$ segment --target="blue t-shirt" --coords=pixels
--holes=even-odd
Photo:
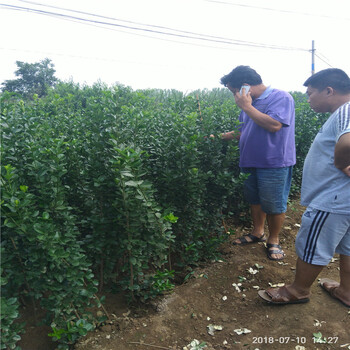
[[[350,133],[350,101],[337,109],[328,119],[324,124],[315,138],[311,146],[304,163],[301,194],[301,204],[305,206],[309,206],[315,209],[340,214],[345,214],[350,215],[350,178],[340,170],[335,167],[334,162],[334,152],[335,146],[341,136],[346,133]]]
[[[254,108],[278,121],[282,123],[282,128],[276,132],[270,132],[258,125],[242,110],[238,119],[242,123],[240,128],[241,134],[239,145],[240,149],[240,167],[267,168],[275,168],[286,167],[294,165],[296,161],[295,148],[295,110],[294,101],[291,95],[284,91],[268,87],[260,97],[254,100],[252,104]]]

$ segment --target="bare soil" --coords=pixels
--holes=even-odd
[[[288,210],[281,236],[281,244],[287,255],[282,263],[269,260],[263,243],[240,247],[232,245],[232,241],[242,234],[249,232],[249,228],[234,227],[236,232],[222,247],[222,261],[207,264],[196,269],[195,274],[183,284],[176,286],[173,292],[155,301],[151,305],[130,309],[120,296],[107,295],[106,307],[110,315],[111,321],[82,339],[75,346],[74,350],[148,350],[165,349],[182,350],[186,345],[188,350],[198,350],[187,345],[196,339],[207,344],[205,349],[272,349],[350,349],[350,310],[332,298],[315,282],[312,287],[312,295],[309,303],[280,306],[269,305],[257,296],[257,291],[279,283],[287,283],[292,281],[295,271],[296,254],[294,248],[294,243],[304,208],[293,202]],[[55,349],[55,345],[47,338],[48,329],[41,327],[33,327],[30,322],[20,344],[23,350],[44,350]],[[320,276],[339,280],[339,262],[336,255],[334,261],[324,269]],[[317,343],[313,335],[320,332],[327,343]],[[239,335],[239,330],[243,330],[247,333]],[[210,333],[210,324],[213,329]]]

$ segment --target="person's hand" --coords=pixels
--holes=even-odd
[[[242,89],[242,93],[241,95],[240,91],[236,91],[234,94],[235,101],[239,108],[243,109],[244,111],[247,107],[251,106],[252,102],[251,92],[249,91],[246,95],[246,90],[244,89]]]
[[[348,166],[343,169],[342,170],[343,173],[349,177],[350,177],[350,165]]]

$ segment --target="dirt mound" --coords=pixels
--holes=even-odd
[[[182,350],[186,345],[188,350],[202,349],[199,344],[195,347],[194,339],[200,344],[206,343],[207,349],[350,349],[350,311],[340,303],[330,297],[315,282],[312,288],[312,295],[309,303],[296,305],[274,306],[267,304],[258,297],[257,291],[276,284],[291,281],[295,272],[295,260],[294,243],[303,210],[299,205],[294,204],[288,211],[281,237],[281,243],[286,253],[284,262],[274,262],[267,258],[264,244],[260,243],[243,247],[238,247],[231,244],[234,237],[222,247],[223,260],[197,269],[191,279],[175,288],[174,292],[153,303],[153,307],[130,311],[120,300],[116,301],[110,295],[107,301],[107,308],[110,312],[112,321],[84,338],[75,346],[75,350],[136,350],[171,349]],[[339,280],[338,261],[336,256],[333,262],[325,269],[319,277],[327,277]],[[237,228],[236,236],[249,231]],[[41,350],[38,348],[29,348],[22,345],[24,350]]]

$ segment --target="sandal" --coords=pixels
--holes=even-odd
[[[322,278],[319,282],[321,287],[327,292],[328,292],[331,297],[337,300],[345,306],[349,308],[350,308],[350,304],[348,304],[342,300],[336,295],[334,294],[336,293],[335,290],[339,287],[339,283],[333,280],[326,278]],[[327,285],[327,286],[325,285],[326,283]]]
[[[267,253],[267,257],[271,260],[276,261],[280,261],[284,259],[285,255],[284,251],[283,251],[281,246],[279,244],[275,244],[267,243],[266,245]],[[275,254],[280,254],[283,256],[280,258],[274,258],[271,256]]]
[[[261,242],[265,242],[266,240],[265,233],[262,233],[264,234],[260,237],[254,236],[256,235],[248,234],[244,235],[238,238],[238,240],[241,242],[239,243],[233,242],[233,245],[244,245],[256,243]],[[251,241],[248,241],[247,238],[248,237]]]
[[[302,297],[299,297],[293,294],[288,290],[286,286],[282,286],[284,287],[276,288],[270,288],[266,290],[260,290],[258,293],[259,296],[267,302],[271,304],[279,305],[296,304],[305,303],[309,301],[309,298],[310,294],[306,296]]]

